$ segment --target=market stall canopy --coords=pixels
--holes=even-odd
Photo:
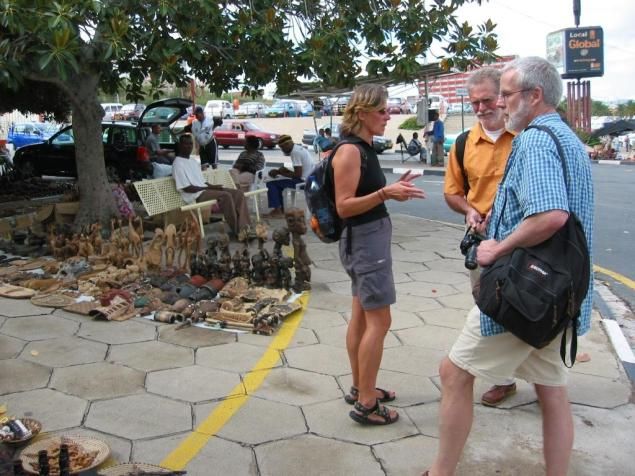
[[[592,137],[599,137],[609,135],[618,135],[624,132],[635,131],[635,121],[625,120],[621,119],[605,125],[603,127],[592,132]]]

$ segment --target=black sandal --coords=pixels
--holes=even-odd
[[[386,406],[380,405],[378,400],[372,408],[367,408],[358,401],[354,405],[354,410],[349,412],[349,416],[355,421],[363,425],[386,425],[394,423],[399,419],[399,413],[395,414],[394,418],[391,416],[390,411]],[[382,420],[376,420],[369,417],[374,414],[384,419]]]
[[[349,394],[345,395],[344,399],[347,403],[351,405],[355,404],[358,400],[359,396],[359,391],[357,387],[351,386]],[[385,403],[390,402],[396,399],[396,395],[391,395],[390,392],[381,388],[376,388],[376,390],[382,393],[382,397],[376,399],[381,403]]]

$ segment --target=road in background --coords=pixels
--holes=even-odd
[[[633,250],[635,231],[635,210],[629,198],[635,197],[635,167],[594,165],[592,168],[595,188],[595,213],[593,255],[593,263],[618,273],[635,281],[635,254]],[[443,176],[424,176],[416,182],[425,190],[428,198],[424,200],[415,200],[401,203],[393,201],[389,202],[389,210],[394,213],[401,213],[462,225],[463,221],[462,216],[450,210],[443,198]],[[635,290],[624,284],[607,276],[597,275],[601,279],[607,281],[618,296],[627,302],[631,310],[635,309]],[[397,174],[387,174],[387,179],[392,182],[398,179]],[[457,242],[457,257],[459,252]]]

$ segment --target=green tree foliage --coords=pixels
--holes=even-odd
[[[624,103],[620,103],[617,107],[617,115],[623,118],[632,119],[635,114],[635,101],[631,100]]]
[[[595,100],[591,100],[591,116],[608,116],[612,114],[609,106],[602,102]]]
[[[216,95],[238,88],[250,94],[271,82],[276,82],[278,95],[294,90],[302,79],[318,80],[325,86],[351,87],[362,72],[371,77],[389,73],[397,80],[411,80],[415,78],[433,41],[444,43],[445,53],[439,59],[445,67],[464,68],[470,64],[491,61],[498,45],[492,21],[476,26],[457,22],[455,12],[461,5],[479,0],[240,0],[217,2],[206,0],[55,0],[0,0],[0,84],[17,90],[28,80],[51,83],[62,91],[70,104],[76,129],[75,134],[81,203],[80,220],[100,219],[104,221],[116,210],[109,196],[102,151],[100,121],[103,114],[98,101],[98,93],[113,94],[124,85],[128,101],[143,100],[146,94],[157,97],[162,85],[170,83],[178,87],[185,86],[192,76],[203,82]]]
[[[399,129],[409,130],[413,130],[417,131],[421,129],[421,127],[417,122],[417,118],[415,117],[410,117],[402,122],[399,126]]]
[[[67,120],[70,113],[70,105],[65,95],[60,88],[53,84],[34,81],[27,79],[21,83],[17,89],[11,88],[6,85],[0,84],[0,113],[4,113],[16,110],[39,113],[43,113],[59,122],[63,122]]]

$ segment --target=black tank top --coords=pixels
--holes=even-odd
[[[386,179],[380,164],[376,153],[372,146],[357,136],[351,135],[342,138],[346,141],[354,143],[363,149],[367,160],[362,159],[362,167],[360,179],[355,195],[357,197],[365,196],[374,193],[386,185]],[[361,214],[346,219],[344,223],[355,226],[371,222],[383,218],[388,217],[388,210],[383,202],[373,208]]]

